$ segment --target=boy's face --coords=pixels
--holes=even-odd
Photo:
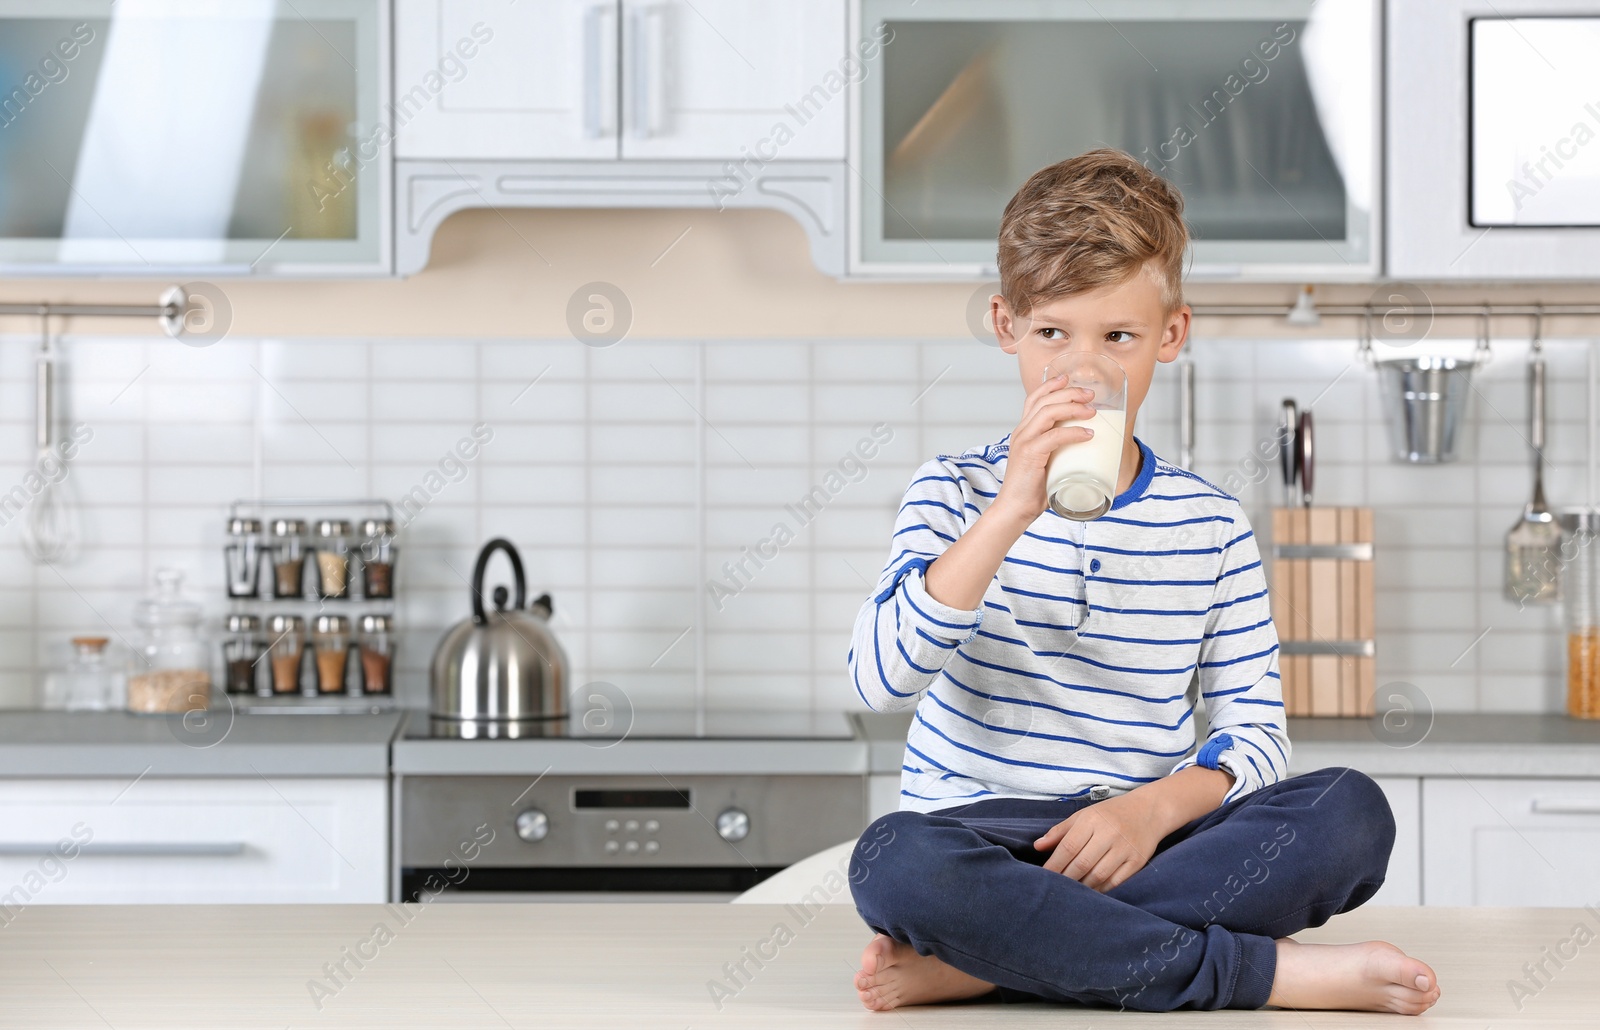
[[[991,311],[999,344],[1003,351],[1017,355],[1024,389],[1030,392],[1040,385],[1044,369],[1053,358],[1069,352],[1090,351],[1112,358],[1127,374],[1127,446],[1136,448],[1132,441],[1135,416],[1148,391],[1156,362],[1174,361],[1187,338],[1192,313],[1186,304],[1169,314],[1164,310],[1153,266],[1148,265],[1122,283],[1038,303],[1027,316],[1013,317],[1001,295],[991,297]]]

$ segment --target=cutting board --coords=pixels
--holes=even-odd
[[[1373,636],[1373,521],[1371,508],[1312,506],[1273,509],[1272,612],[1280,643],[1280,672],[1287,715],[1357,717],[1374,715],[1375,647]]]

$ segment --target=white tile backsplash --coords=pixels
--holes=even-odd
[[[598,350],[563,340],[226,340],[205,349],[134,338],[80,337],[63,339],[61,419],[94,428],[65,486],[77,507],[83,551],[70,566],[37,568],[21,551],[21,518],[0,526],[0,705],[28,705],[41,668],[65,656],[67,635],[94,631],[132,640],[132,608],[157,566],[184,567],[213,615],[220,615],[222,521],[229,501],[252,496],[406,496],[481,421],[495,434],[404,530],[398,612],[408,632],[397,664],[402,698],[422,703],[431,649],[444,628],[468,614],[467,584],[478,545],[499,534],[522,546],[531,592],[555,595],[554,625],[573,661],[575,686],[599,679],[622,686],[636,705],[705,703],[793,709],[857,707],[843,673],[850,628],[888,553],[888,536],[904,486],[927,457],[992,442],[1014,426],[1023,390],[1013,357],[965,337],[931,340],[630,341]],[[1454,463],[1421,467],[1391,461],[1377,382],[1351,341],[1197,340],[1197,472],[1238,494],[1263,538],[1268,506],[1282,502],[1276,463],[1255,454],[1272,436],[1284,395],[1312,408],[1318,430],[1316,501],[1375,507],[1379,681],[1417,684],[1437,710],[1561,710],[1565,643],[1560,608],[1521,608],[1501,595],[1502,540],[1530,490],[1524,343],[1507,342],[1474,377]],[[1577,503],[1588,494],[1587,341],[1551,340],[1546,487],[1553,505]],[[30,338],[0,339],[0,480],[17,483],[33,461]],[[1162,457],[1176,460],[1176,365],[1158,365],[1137,430]],[[809,517],[796,509],[881,421],[894,435]]]

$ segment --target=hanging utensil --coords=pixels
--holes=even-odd
[[[1545,499],[1542,483],[1543,452],[1545,443],[1545,366],[1542,354],[1542,319],[1536,312],[1534,333],[1530,348],[1529,373],[1530,401],[1530,445],[1533,455],[1533,494],[1520,519],[1506,535],[1505,597],[1520,602],[1551,603],[1560,600],[1559,562],[1562,531]]]
[[[54,393],[54,367],[59,357],[50,333],[48,313],[41,313],[41,343],[36,360],[36,439],[37,457],[35,471],[42,481],[42,487],[32,500],[28,517],[23,528],[23,543],[32,560],[38,564],[53,564],[69,560],[75,552],[77,541],[76,515],[64,485],[67,469],[63,460],[53,451]]]
[[[1285,507],[1298,507],[1297,484],[1297,445],[1296,438],[1299,422],[1298,408],[1295,401],[1289,398],[1283,398],[1281,422],[1279,427],[1280,465],[1285,497],[1284,503]]]
[[[1300,414],[1296,437],[1296,463],[1300,489],[1301,507],[1311,507],[1314,484],[1314,455],[1313,446],[1312,413],[1308,410]]]

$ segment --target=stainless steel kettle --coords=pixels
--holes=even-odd
[[[520,557],[511,542],[497,537],[486,544],[478,556],[472,578],[472,618],[453,626],[442,638],[433,657],[431,673],[432,713],[435,718],[480,724],[517,724],[566,718],[568,658],[546,622],[553,611],[549,594],[542,595],[525,610],[526,582]],[[493,593],[494,610],[485,612],[483,598],[484,575],[490,559],[497,550],[506,553],[515,577],[515,595],[508,609],[506,587],[497,585]]]

